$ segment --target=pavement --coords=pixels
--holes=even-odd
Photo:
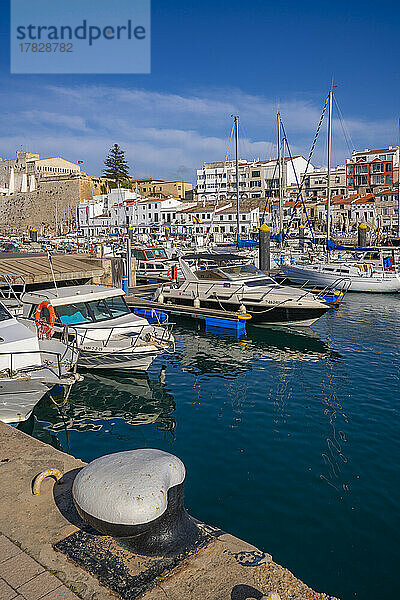
[[[0,421],[0,600],[60,600],[107,600],[121,598],[108,587],[106,577],[95,577],[89,561],[78,563],[56,548],[62,546],[65,540],[82,535],[84,525],[77,514],[72,501],[71,488],[75,475],[86,464]],[[314,591],[283,567],[274,562],[269,554],[227,533],[222,532],[207,545],[172,568],[156,576],[139,596],[143,600],[242,600],[279,596],[280,600],[338,600],[331,596]],[[62,482],[57,484],[50,478],[43,480],[39,496],[32,495],[32,481],[36,475],[50,468],[57,469],[64,474]],[[140,577],[144,557],[132,554],[122,559],[124,572],[133,578]],[[96,540],[100,545],[114,543],[113,539]],[[136,598],[128,588],[125,599]]]
[[[18,546],[3,535],[0,535],[0,600],[79,600],[79,597],[69,588],[62,584],[61,580],[57,578],[55,574],[48,571],[42,565],[20,549]]]

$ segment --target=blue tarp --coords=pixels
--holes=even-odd
[[[342,245],[338,244],[332,240],[327,240],[327,247],[329,251],[336,250],[340,250],[361,251],[376,251],[379,249],[372,247],[362,247],[352,246]]]

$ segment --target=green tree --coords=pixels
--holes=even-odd
[[[129,178],[129,167],[125,157],[125,152],[120,148],[118,144],[115,144],[110,150],[104,162],[106,168],[103,171],[104,176],[114,180],[117,185],[130,185]]]

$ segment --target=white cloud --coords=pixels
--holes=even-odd
[[[127,159],[137,177],[145,174],[167,178],[184,177],[194,179],[196,170],[205,161],[221,160],[225,157],[233,114],[240,114],[240,155],[246,158],[269,158],[275,155],[276,102],[268,98],[247,94],[237,89],[217,89],[196,91],[191,94],[171,94],[139,89],[91,85],[63,87],[54,86],[38,87],[30,86],[28,95],[25,90],[11,89],[6,100],[0,100],[0,130],[9,134],[1,139],[0,155],[14,155],[16,149],[24,148],[45,155],[61,155],[70,160],[84,160],[84,169],[93,174],[101,172],[105,155],[113,143],[118,143],[126,152]],[[308,155],[323,105],[303,98],[280,102],[280,110],[292,148],[292,154]],[[358,147],[385,145],[395,142],[395,124],[388,121],[369,121],[351,118],[344,125]],[[334,133],[334,162],[342,162],[349,153],[339,122],[335,120]],[[325,162],[325,126],[323,126],[313,161],[317,165]],[[230,155],[235,151],[231,143]]]

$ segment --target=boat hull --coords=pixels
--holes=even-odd
[[[7,423],[18,423],[29,418],[35,406],[45,394],[54,387],[54,383],[49,384],[39,379],[36,380],[32,378],[27,377],[14,379],[6,378],[0,378],[0,421]]]
[[[110,369],[114,370],[145,371],[149,368],[153,361],[159,353],[158,351],[138,352],[110,352],[112,353],[81,350],[79,357],[79,366],[88,369],[98,369],[105,370]]]
[[[263,326],[273,325],[296,326],[302,327],[311,325],[329,310],[329,306],[319,303],[319,307],[302,307],[298,306],[294,307],[286,306],[260,306],[246,302],[245,307],[247,313],[251,315],[251,320],[247,321],[252,325]],[[215,302],[209,299],[207,300],[201,300],[201,307],[206,308],[219,310],[223,309],[232,312],[239,312],[240,305],[236,303],[220,302]],[[175,304],[179,304],[187,306],[193,306],[193,303],[186,301],[182,298],[177,298],[168,296]],[[167,311],[168,305],[165,306]]]
[[[288,279],[293,283],[300,285],[305,284],[322,288],[333,286],[339,289],[344,289],[347,291],[369,293],[398,293],[400,290],[400,278],[396,276],[385,278],[380,277],[356,276],[338,276],[338,274],[333,274],[294,267],[294,266],[287,267],[283,266],[282,269]]]

